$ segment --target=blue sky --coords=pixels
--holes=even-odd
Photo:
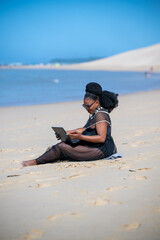
[[[97,57],[107,57],[125,51],[143,47],[160,42],[160,0],[100,0],[96,1],[92,0],[70,0],[66,1],[64,0],[58,1],[52,0],[0,0],[0,64],[4,64],[13,62],[32,63],[47,62],[54,58],[74,58]]]

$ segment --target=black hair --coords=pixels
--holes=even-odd
[[[99,100],[100,104],[103,108],[108,110],[109,113],[116,107],[118,106],[118,94],[108,91],[102,91],[102,87],[97,83],[93,82],[86,84],[86,93],[84,97],[85,98],[90,98],[94,100]]]
[[[102,94],[102,88],[98,83],[92,82],[90,84],[89,82],[86,86],[86,92],[89,92],[98,96],[101,96]]]
[[[88,92],[87,91],[84,97],[84,99],[89,98],[95,100],[93,101],[99,100],[99,97],[96,95],[92,93]]]

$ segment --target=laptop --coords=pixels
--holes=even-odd
[[[60,138],[62,142],[68,142],[74,144],[80,141],[79,139],[74,139],[70,138],[70,137],[66,132],[63,127],[52,127],[52,128],[54,131]]]

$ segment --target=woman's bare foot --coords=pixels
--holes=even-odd
[[[30,160],[28,161],[24,161],[21,163],[23,167],[32,166],[33,165],[37,165],[37,164],[36,160]]]

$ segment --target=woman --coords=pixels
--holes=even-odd
[[[55,162],[58,160],[95,160],[102,159],[108,157],[117,152],[117,150],[112,137],[111,136],[111,122],[109,114],[114,108],[118,106],[118,94],[106,91],[102,91],[102,87],[97,83],[92,83],[86,84],[86,93],[84,97],[84,102],[83,106],[90,114],[89,119],[84,127],[74,130],[66,131],[72,139],[79,139],[79,141],[74,144],[65,142],[61,142],[55,145],[39,157],[33,160],[26,161],[22,162],[22,166],[28,166],[40,164],[51,163]]]

